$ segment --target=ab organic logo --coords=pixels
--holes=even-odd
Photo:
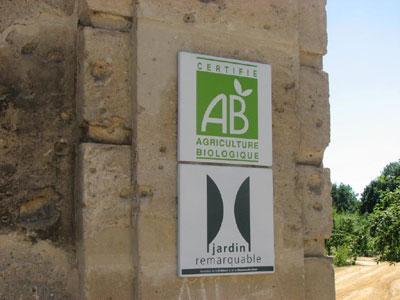
[[[258,162],[259,158],[258,147],[258,84],[256,68],[237,67],[225,68],[215,63],[211,64],[198,63],[196,77],[196,157],[200,159],[225,160],[252,162]]]
[[[197,109],[198,122],[197,133],[201,135],[220,136],[248,138],[257,138],[257,128],[256,124],[257,112],[257,103],[256,90],[253,95],[254,87],[254,79],[241,80],[232,76],[220,75],[197,72],[199,88],[198,90]],[[221,92],[214,97],[212,88],[201,89],[201,83],[208,87],[213,86],[220,89],[225,91]],[[242,85],[241,81],[253,88],[242,91]],[[213,81],[208,84],[209,79]],[[251,124],[248,120],[251,119]]]
[[[178,115],[178,134],[179,140],[178,157],[179,161],[213,163],[261,166],[272,167],[272,136],[271,103],[271,65],[248,61],[181,52],[179,56],[179,77],[178,94],[179,98]]]

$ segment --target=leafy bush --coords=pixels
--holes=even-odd
[[[326,241],[326,248],[329,255],[340,256],[337,260],[337,264],[334,259],[335,265],[344,265],[343,259],[347,262],[350,258],[354,261],[362,250],[360,239],[364,236],[359,234],[362,227],[359,223],[359,217],[357,214],[345,213],[338,213],[334,209],[333,222],[334,227],[331,238]]]
[[[326,241],[326,249],[329,255],[334,255],[334,264],[339,266],[343,265],[343,256],[348,264],[354,263],[358,256],[373,256],[374,252],[372,246],[371,247],[372,241],[369,232],[369,222],[367,217],[354,213],[338,213],[334,209],[333,220],[333,230],[331,238]],[[340,255],[340,257],[336,259],[336,255]]]
[[[338,266],[353,264],[358,256],[376,256],[378,261],[400,262],[400,160],[387,165],[378,177],[366,186],[361,196],[361,202],[358,201],[354,192],[351,186],[343,184],[338,185],[334,184],[331,192],[334,210],[333,215],[333,224],[334,226],[331,238],[325,242],[326,249],[329,255],[334,255],[334,263]]]
[[[352,257],[350,249],[345,245],[343,245],[333,250],[334,257],[333,261],[335,266],[343,266],[355,264],[355,262],[356,258]]]
[[[354,239],[352,243],[352,249],[356,256],[368,256],[366,257],[374,256],[374,253],[372,245],[372,239],[370,235],[370,224],[367,217],[360,215],[356,215],[356,224],[354,232]]]
[[[392,192],[389,191],[383,194],[382,198],[379,204],[377,204],[373,212],[370,216],[369,223],[370,221],[370,233],[372,237],[372,245],[379,261],[400,262],[400,188],[398,188]]]

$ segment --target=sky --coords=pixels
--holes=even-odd
[[[400,0],[328,0],[327,8],[328,22],[328,52],[324,59],[324,69],[329,74],[331,119],[331,143],[325,152],[324,166],[331,169],[331,179],[333,183],[343,183],[351,185],[356,193],[361,194],[365,186],[378,176],[384,167],[389,163],[400,159]]]

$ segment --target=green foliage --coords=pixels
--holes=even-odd
[[[364,190],[361,197],[361,203],[357,201],[356,196],[354,192],[349,185],[342,184],[338,185],[334,184],[332,188],[332,194],[334,210],[333,217],[333,224],[334,226],[331,238],[325,242],[327,253],[334,256],[334,264],[340,266],[354,263],[358,256],[376,256],[379,261],[400,262],[400,159],[399,161],[388,164],[377,178],[370,183]]]
[[[353,252],[354,252],[356,256],[365,256],[369,257],[374,255],[374,252],[372,246],[372,240],[370,234],[370,225],[367,217],[362,215],[356,215],[357,223],[356,229],[354,231]]]
[[[400,159],[399,161],[390,163],[389,164],[385,166],[384,170],[383,170],[381,175],[385,176],[389,176],[398,177],[400,176]]]
[[[358,211],[360,202],[357,200],[357,196],[356,194],[350,185],[345,185],[347,184],[340,183],[339,185],[335,184],[332,185],[331,196],[332,196],[333,206],[336,208],[337,212],[354,212]]]
[[[393,191],[400,186],[400,159],[399,161],[388,164],[384,169],[379,177],[374,180],[368,185],[365,188],[361,196],[361,201],[360,212],[364,214],[368,214],[373,212],[374,208],[380,201],[384,193],[389,191]]]
[[[326,241],[326,248],[329,255],[340,256],[336,263],[334,259],[335,265],[344,265],[343,260],[345,256],[346,264],[354,262],[357,257],[362,255],[364,256],[369,254],[368,248],[369,234],[365,227],[366,225],[366,218],[355,213],[339,213],[334,210],[333,219],[333,226],[334,224],[332,235],[330,239]]]
[[[373,241],[372,245],[379,261],[400,262],[400,187],[392,192],[390,191],[383,193],[382,198],[379,204],[377,204],[373,212],[370,216],[370,233]]]
[[[351,254],[351,252],[347,245],[342,245],[344,246],[339,246],[338,248],[334,250],[333,255],[334,253],[334,257],[333,261],[334,265],[339,266],[343,266],[355,264],[355,259]]]

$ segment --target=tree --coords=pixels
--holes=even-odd
[[[382,175],[384,176],[388,176],[399,177],[400,175],[400,159],[399,161],[390,163],[386,166],[385,167],[383,171],[382,170]]]
[[[364,214],[367,213],[367,214],[372,213],[373,210],[376,205],[379,201],[381,194],[382,190],[386,189],[385,188],[380,177],[378,177],[378,178],[374,180],[368,185],[364,188],[364,190],[361,195],[361,198],[360,213]]]
[[[340,183],[339,185],[335,184],[332,185],[331,195],[332,197],[333,205],[339,213],[342,212],[355,212],[358,210],[359,206],[359,201],[357,200],[357,196],[356,194],[350,185],[345,185],[347,184]]]
[[[382,194],[381,200],[374,209],[373,213],[369,216],[370,222],[370,234],[373,240],[373,247],[375,252],[378,256],[379,261],[400,262],[400,187],[393,191],[387,191]]]
[[[399,161],[390,163],[384,168],[379,177],[374,180],[368,185],[365,188],[361,196],[361,201],[360,212],[363,214],[368,213],[366,214],[372,213],[375,207],[380,201],[384,193],[396,190],[396,188],[400,186],[400,159]]]
[[[343,214],[337,213],[335,209],[333,211],[333,230],[332,235],[330,239],[326,241],[327,250],[329,255],[332,255],[332,250],[337,249],[341,246],[349,246],[354,238],[354,225],[355,221],[353,215],[349,214]]]
[[[333,223],[334,226],[331,238],[326,241],[326,248],[329,254],[334,254],[334,263],[337,265],[343,265],[351,263],[359,256],[376,256],[379,261],[400,262],[400,161],[390,163],[386,166],[378,177],[365,187],[361,199],[361,203],[357,201],[356,196],[350,186],[343,184],[332,186],[332,195],[334,207]],[[361,206],[357,211],[357,205]]]
[[[371,254],[368,250],[368,231],[365,227],[365,217],[361,216],[356,213],[349,213],[347,212],[337,213],[335,208],[333,214],[333,230],[331,238],[325,242],[326,249],[329,255],[335,255],[334,264],[338,266],[350,264],[354,263],[357,257],[361,255],[365,256]]]

